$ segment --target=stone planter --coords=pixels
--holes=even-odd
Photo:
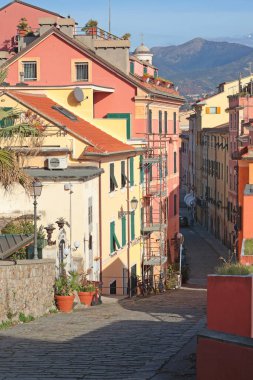
[[[208,278],[207,301],[207,323],[208,329],[253,338],[253,276],[251,275],[240,276],[234,275],[209,275]]]
[[[87,306],[91,306],[92,302],[93,299],[96,294],[96,291],[91,291],[93,292],[78,292],[78,295],[81,303],[87,305]]]
[[[55,298],[56,306],[60,312],[68,313],[72,311],[73,309],[73,305],[75,296],[74,295],[66,296],[55,295]]]

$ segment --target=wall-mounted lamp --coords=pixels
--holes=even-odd
[[[119,218],[123,218],[125,215],[129,215],[131,212],[136,210],[138,205],[138,199],[137,201],[136,197],[133,197],[131,201],[130,202],[131,207],[132,211],[124,211],[122,206],[119,212],[118,211],[118,216]]]

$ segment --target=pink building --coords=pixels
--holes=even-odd
[[[6,80],[10,89],[33,92],[54,89],[79,87],[83,89],[92,89],[92,107],[91,116],[96,119],[117,118],[126,119],[126,130],[122,138],[132,145],[141,146],[149,144],[149,151],[158,156],[162,144],[163,150],[162,163],[148,161],[150,156],[143,157],[144,163],[139,162],[145,173],[144,181],[147,185],[152,194],[152,200],[144,206],[144,223],[146,230],[146,234],[152,241],[152,234],[158,232],[155,214],[162,213],[163,226],[165,230],[165,240],[162,246],[162,256],[166,259],[164,263],[169,261],[174,262],[178,253],[177,242],[175,238],[179,230],[179,108],[184,100],[175,89],[173,83],[158,77],[158,70],[152,64],[152,55],[146,47],[143,52],[143,45],[137,50],[136,55],[130,57],[129,68],[130,73],[125,73],[94,52],[85,45],[85,35],[82,43],[76,40],[75,36],[61,31],[55,28],[43,28],[37,38],[18,53],[4,62],[3,67],[9,71]],[[4,11],[9,11],[14,7],[22,7],[18,14],[18,18],[25,16],[33,28],[37,26],[36,21],[41,17],[57,17],[58,15],[49,12],[44,15],[39,14],[44,10],[17,1],[1,9],[0,18]],[[16,20],[13,16],[5,27],[5,39],[15,33]],[[149,240],[146,256],[146,266],[153,266],[150,260],[152,255],[151,242]],[[153,194],[151,189],[161,184],[164,190],[161,195]],[[121,54],[121,42],[119,41],[119,54]],[[149,218],[153,212],[155,218]],[[71,99],[66,100],[71,103]]]

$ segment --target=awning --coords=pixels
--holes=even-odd
[[[145,259],[144,261],[144,265],[155,266],[160,266],[160,264],[162,265],[166,263],[167,261],[167,257],[165,256],[153,256],[148,259]]]

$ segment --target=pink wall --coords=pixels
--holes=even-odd
[[[253,317],[252,304],[253,276],[221,276],[208,276],[207,308],[207,323],[208,329],[253,338]]]
[[[203,337],[198,337],[197,356],[197,380],[250,380],[253,376],[253,350],[252,346],[244,344],[244,341],[236,343],[221,341],[218,339],[210,339]]]
[[[28,20],[28,24],[34,29],[36,29],[39,27],[38,23],[38,19],[44,17],[57,18],[57,16],[53,15],[49,12],[41,11],[32,7],[18,3],[14,3],[0,11],[0,50],[7,50],[10,46],[10,42],[15,35],[16,37],[17,31],[17,25],[20,19],[24,17]]]

